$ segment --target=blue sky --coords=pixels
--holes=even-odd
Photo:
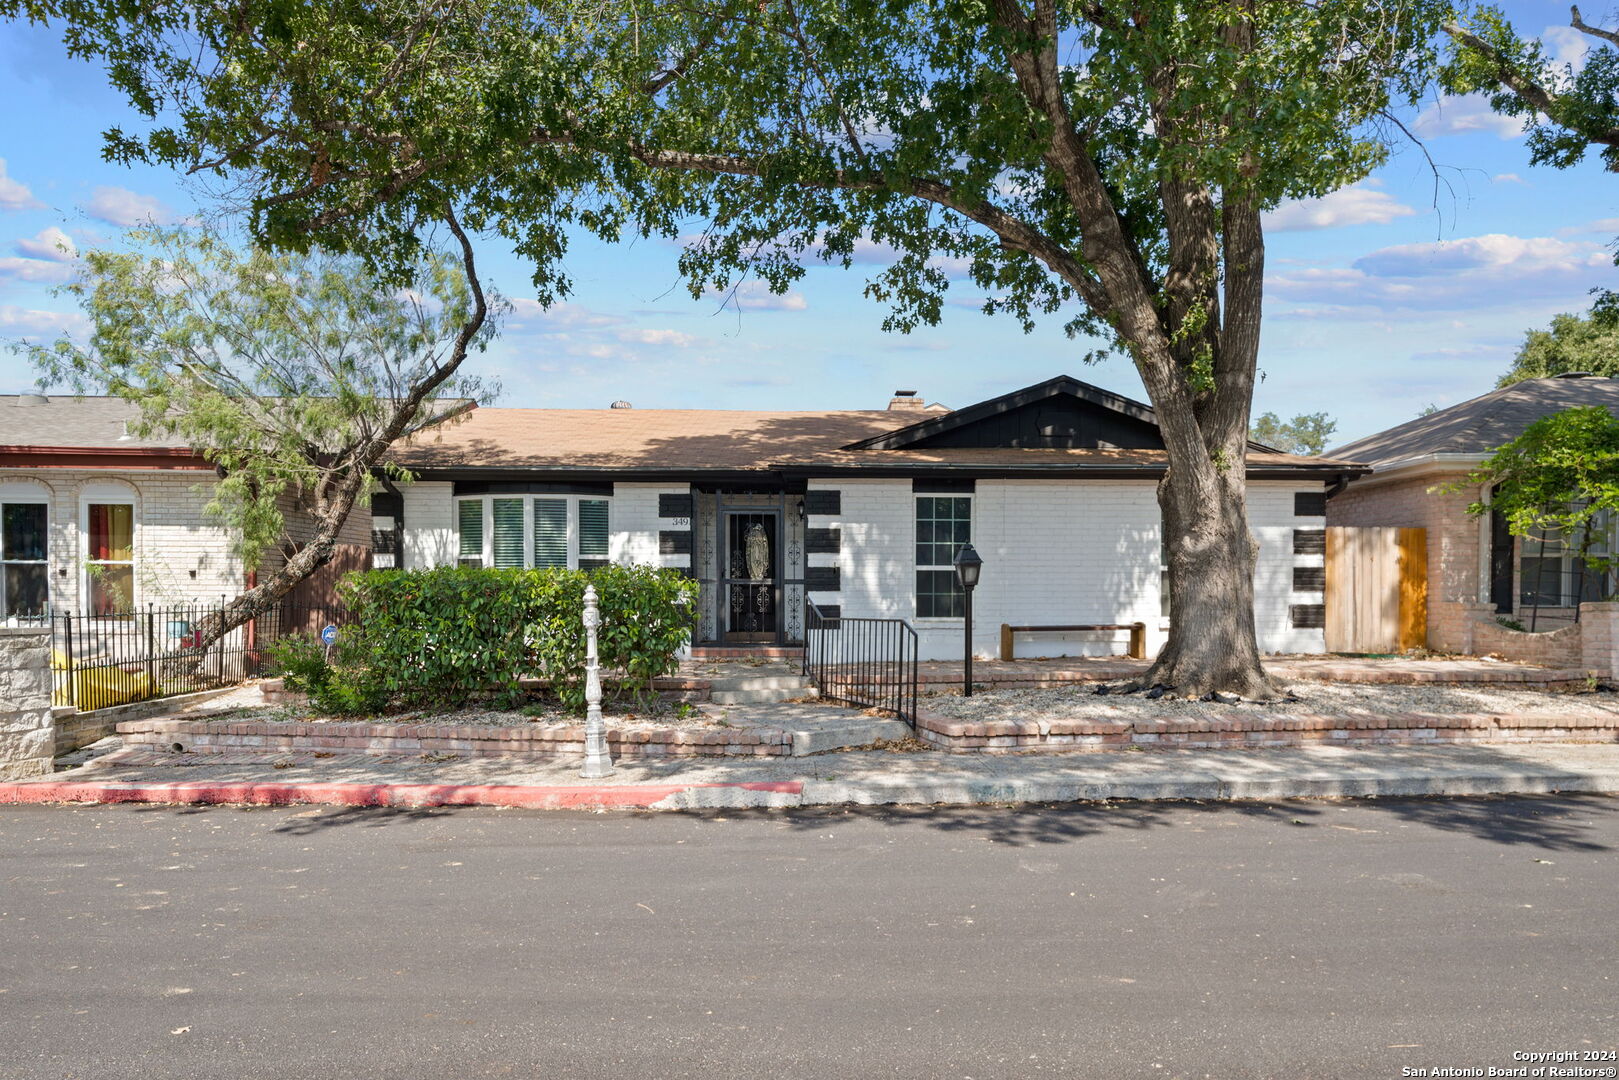
[[[1525,334],[1560,311],[1582,310],[1592,286],[1619,287],[1609,245],[1619,232],[1619,180],[1592,161],[1570,170],[1531,169],[1518,127],[1473,99],[1432,100],[1407,119],[1438,163],[1447,185],[1439,190],[1421,151],[1406,144],[1372,178],[1315,203],[1283,206],[1269,220],[1267,310],[1255,411],[1331,413],[1341,442],[1408,419],[1429,403],[1447,406],[1488,390]],[[497,241],[481,246],[486,276],[518,303],[501,340],[475,363],[505,386],[500,405],[595,408],[621,397],[640,407],[877,408],[898,388],[918,388],[927,399],[958,407],[1062,372],[1144,399],[1139,380],[1127,361],[1081,364],[1086,345],[1065,339],[1055,318],[1028,336],[1009,318],[983,316],[971,282],[957,281],[942,325],[901,336],[882,333],[883,309],[861,295],[867,268],[815,268],[784,298],[746,290],[732,307],[689,297],[675,271],[676,248],[663,243],[611,246],[581,238],[567,260],[576,295],[548,313],[526,298],[530,272]],[[54,33],[0,23],[0,219],[0,339],[46,339],[78,324],[73,305],[49,291],[71,271],[57,247],[64,238],[79,247],[107,242],[142,219],[177,220],[198,207],[196,197],[168,170],[117,167],[101,161],[101,131],[114,124],[139,125],[94,66],[67,60]],[[1543,33],[1554,50],[1577,63],[1581,45],[1562,2],[1508,4],[1519,29]],[[34,379],[23,360],[0,353],[0,393],[26,388]]]

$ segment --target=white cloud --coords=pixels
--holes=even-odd
[[[84,209],[93,217],[116,226],[127,227],[149,224],[167,225],[175,223],[179,218],[158,199],[152,196],[142,195],[125,188],[113,186],[97,186]]]
[[[688,348],[698,344],[702,340],[691,334],[669,329],[634,328],[620,331],[616,335],[621,342],[680,348]]]
[[[1541,41],[1545,44],[1547,52],[1553,62],[1568,65],[1576,75],[1583,67],[1590,50],[1590,39],[1584,34],[1568,25],[1553,25],[1545,28],[1541,35]]]
[[[47,260],[16,257],[0,257],[0,278],[39,283],[63,283],[73,276],[74,268],[70,264]]]
[[[622,324],[626,321],[624,317],[595,311],[580,304],[564,301],[553,303],[548,309],[532,298],[515,298],[510,300],[512,311],[511,327],[516,329],[535,328],[550,330],[598,328]]]
[[[1473,273],[1522,276],[1560,272],[1604,265],[1610,260],[1597,245],[1548,237],[1520,237],[1502,234],[1489,234],[1452,241],[1430,242],[1391,246],[1362,257],[1352,264],[1354,268],[1376,277],[1393,278],[1421,278]]]
[[[29,187],[9,177],[7,170],[5,159],[0,158],[0,209],[9,210],[35,209],[44,206],[33,195]]]
[[[709,290],[708,297],[722,299],[722,306],[732,305],[745,310],[771,310],[800,311],[808,308],[807,300],[802,293],[791,291],[779,295],[771,292],[768,283],[756,279],[743,282],[731,290]]]
[[[77,245],[64,231],[55,226],[48,226],[31,238],[19,238],[15,244],[16,250],[22,254],[33,258],[65,263],[74,261],[78,255]]]
[[[1413,133],[1422,138],[1433,138],[1451,135],[1479,133],[1491,133],[1503,139],[1515,138],[1522,133],[1522,119],[1504,116],[1491,109],[1484,94],[1471,94],[1461,96],[1447,96],[1421,112],[1411,126]]]
[[[1398,201],[1388,194],[1365,184],[1356,184],[1338,190],[1319,198],[1285,202],[1264,216],[1264,224],[1270,231],[1300,231],[1368,224],[1387,224],[1398,218],[1416,214],[1413,208]]]
[[[1497,174],[1492,177],[1492,183],[1507,183],[1516,184],[1527,187],[1532,186],[1518,174],[1509,172]]]
[[[1613,281],[1612,256],[1595,241],[1489,234],[1450,241],[1396,245],[1374,251],[1343,267],[1285,269],[1267,278],[1267,291],[1292,308],[1277,311],[1283,318],[1302,319],[1356,317],[1404,312],[1427,318],[1438,312],[1484,312],[1541,300],[1580,303],[1591,286]]]
[[[82,314],[56,312],[22,308],[12,305],[0,305],[0,334],[43,335],[59,335],[65,333],[75,337],[85,337],[89,328],[88,320]]]

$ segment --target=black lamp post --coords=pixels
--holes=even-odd
[[[954,566],[964,593],[964,673],[963,696],[972,696],[973,628],[973,618],[972,603],[973,591],[978,583],[983,560],[969,543],[959,550],[954,562]]]

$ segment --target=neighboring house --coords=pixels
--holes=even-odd
[[[698,646],[790,645],[803,639],[807,600],[828,615],[902,618],[917,628],[922,658],[955,658],[962,652],[962,599],[951,562],[969,541],[986,561],[975,597],[975,652],[994,654],[999,624],[1147,623],[1149,650],[1162,646],[1170,619],[1156,486],[1167,464],[1152,408],[1071,378],[1061,377],[953,412],[923,405],[912,392],[899,392],[885,410],[802,412],[634,409],[624,402],[594,410],[481,409],[402,448],[398,458],[418,479],[372,501],[378,536],[406,569],[452,564],[515,567],[640,563],[686,570],[701,581]],[[1270,652],[1322,652],[1325,490],[1365,470],[1343,461],[1287,455],[1255,445],[1247,457],[1250,524],[1259,544],[1255,615],[1261,649]],[[1118,640],[1071,634],[1032,639],[1021,646],[1028,656],[1120,651]]]
[[[138,409],[119,398],[0,394],[0,624],[37,618],[47,613],[102,614],[154,606],[213,601],[239,593],[249,576],[233,552],[230,531],[203,513],[217,476],[214,466],[190,449],[171,440],[134,438],[127,431]],[[352,566],[368,565],[370,516],[363,508],[351,516],[341,539]],[[296,537],[304,524],[289,505],[289,531]]]
[[[1493,451],[1520,435],[1535,420],[1573,407],[1602,405],[1619,415],[1619,381],[1605,377],[1573,374],[1519,382],[1329,451],[1329,455],[1368,463],[1372,471],[1329,497],[1327,519],[1330,526],[1402,526],[1427,528],[1429,648],[1468,651],[1478,643],[1466,635],[1467,613],[1457,605],[1489,604],[1493,614],[1545,630],[1569,625],[1581,600],[1603,599],[1601,579],[1586,573],[1555,538],[1520,540],[1511,536],[1499,514],[1469,516],[1466,507],[1474,501],[1488,502],[1490,492],[1481,486],[1451,493],[1436,489],[1463,479]]]

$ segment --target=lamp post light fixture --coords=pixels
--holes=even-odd
[[[973,630],[973,611],[972,604],[973,592],[979,581],[983,561],[970,543],[959,550],[954,561],[954,566],[964,594],[964,673],[963,696],[972,696]]]

